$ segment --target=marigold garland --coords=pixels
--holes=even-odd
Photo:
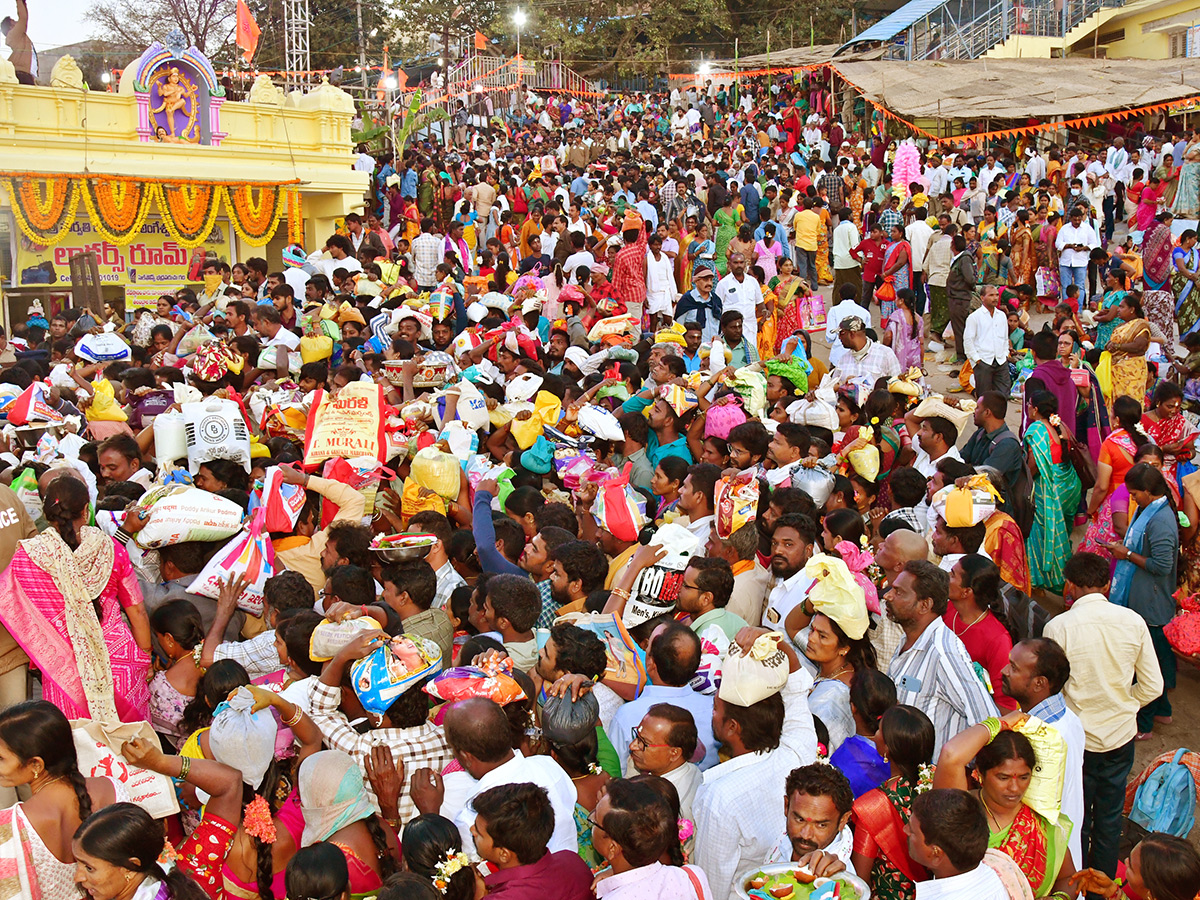
[[[226,192],[226,202],[232,226],[242,240],[253,246],[262,246],[268,243],[274,235],[284,210],[283,193],[278,187],[256,187],[249,185],[229,186]]]
[[[35,244],[50,245],[60,241],[73,224],[79,200],[78,186],[66,176],[54,176],[40,177],[29,177],[4,179],[6,185],[16,221],[23,234]]]
[[[80,192],[93,226],[105,239],[119,246],[131,243],[138,235],[151,209],[162,205],[159,195],[159,185],[145,182],[101,179],[83,179]]]
[[[225,190],[223,186],[195,183],[163,184],[160,189],[162,201],[159,205],[164,225],[172,236],[185,248],[191,249],[203,243],[209,236],[219,213]]]
[[[288,191],[288,243],[303,244],[305,234],[302,210],[302,195],[298,188],[292,186]]]

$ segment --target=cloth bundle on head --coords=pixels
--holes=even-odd
[[[298,774],[300,802],[304,820],[301,845],[307,847],[325,840],[346,826],[369,818],[375,814],[373,803],[366,791],[361,768],[351,756],[339,750],[324,750],[312,754],[301,763]]]
[[[296,268],[304,266],[307,261],[307,255],[303,249],[299,244],[293,243],[287,245],[282,252],[282,260],[285,268]]]
[[[628,484],[633,464],[626,463],[621,474],[610,478],[601,483],[591,511],[598,525],[608,531],[619,540],[627,542],[637,541],[639,532],[646,522],[645,499]]]
[[[920,402],[913,411],[913,415],[919,418],[938,417],[944,418],[954,424],[960,436],[965,428],[973,419],[974,402],[966,400],[959,401],[959,408],[952,407],[939,395],[934,394],[927,397]]]
[[[836,543],[835,547],[854,579],[863,590],[867,609],[873,613],[881,613],[876,585],[866,570],[875,563],[874,558],[870,552],[856,546],[848,541],[843,540]]]
[[[815,580],[808,596],[814,609],[834,621],[849,638],[857,640],[864,636],[869,625],[869,620],[863,589],[854,578],[843,560],[818,552],[805,565],[804,573]]]
[[[986,475],[974,475],[969,477],[966,486],[948,485],[935,493],[931,502],[932,509],[952,528],[971,527],[990,518],[995,511],[998,504],[1003,502],[1001,496]]]
[[[1053,823],[1057,823],[1061,807],[1067,757],[1066,742],[1059,729],[1033,716],[1029,716],[1011,729],[1027,736],[1034,750],[1037,764],[1022,800],[1026,805]]]
[[[515,458],[514,465],[518,465],[530,472],[543,475],[548,474],[554,461],[554,446],[542,435],[538,435],[530,447],[520,450],[519,458]]]
[[[694,392],[679,385],[673,384],[660,386],[660,396],[670,407],[677,417],[681,417],[698,406],[698,400]]]
[[[722,679],[716,695],[724,702],[744,707],[748,707],[779,692],[787,682],[790,667],[787,655],[779,648],[779,642],[786,637],[782,634],[774,632],[758,636],[747,653],[742,654],[738,645],[730,645],[722,670]]]
[[[349,322],[354,322],[365,327],[366,321],[361,312],[352,304],[348,301],[343,301],[337,308],[334,316],[334,320],[339,327]]]
[[[278,724],[269,709],[254,713],[254,696],[247,687],[239,687],[229,699],[220,703],[215,709],[209,734],[210,747],[216,760],[241,772],[244,783],[255,789],[259,787],[274,757]]]
[[[730,387],[742,398],[742,404],[750,418],[763,418],[766,411],[766,378],[762,373],[751,367],[744,367],[735,371],[733,379],[730,383]]]
[[[684,327],[681,323],[675,322],[670,326],[657,332],[654,339],[655,345],[659,344],[676,345],[682,347],[687,346],[683,336],[685,331]]]
[[[633,230],[641,230],[643,226],[643,218],[633,206],[626,208],[622,224],[622,232]]]
[[[888,392],[914,397],[919,396],[921,391],[920,384],[923,374],[917,367],[911,367],[908,371],[890,379],[888,385]]]
[[[759,485],[757,479],[750,474],[744,473],[733,476],[722,477],[717,483],[714,494],[714,524],[718,538],[727,539],[738,529],[755,520],[759,498]]]
[[[797,396],[803,396],[808,391],[808,373],[811,369],[811,363],[807,371],[800,359],[794,357],[787,359],[774,359],[768,360],[764,363],[768,376],[778,376],[785,379],[793,385]]]
[[[741,405],[730,398],[730,402],[723,402],[719,401],[710,406],[705,415],[705,437],[716,437],[726,441],[733,428],[747,421],[748,417]]]
[[[226,344],[215,340],[206,342],[199,347],[189,362],[190,367],[197,377],[206,382],[217,381],[228,373],[240,374],[243,366],[243,358]]]

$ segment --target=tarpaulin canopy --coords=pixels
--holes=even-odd
[[[831,61],[840,44],[823,44],[812,46],[805,46],[772,50],[770,54],[758,53],[739,57],[736,61],[738,70],[754,70],[768,67],[773,70],[825,65]],[[885,51],[881,48],[857,52],[849,52],[842,55],[838,61],[879,59]],[[712,66],[731,72],[736,64],[733,58],[712,61]]]
[[[1200,59],[1139,60],[1135,59],[1110,60],[1079,58],[1055,59],[1015,59],[956,61],[848,61],[842,56],[835,61],[835,71],[874,102],[908,118],[969,119],[1048,119],[1058,116],[1073,118],[1129,107],[1140,107],[1200,95]]]

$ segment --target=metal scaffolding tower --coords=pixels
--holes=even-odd
[[[300,90],[308,83],[308,77],[299,73],[310,71],[309,32],[309,7],[308,0],[283,0],[284,14],[286,87],[287,91]]]

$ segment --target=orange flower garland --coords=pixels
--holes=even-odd
[[[30,241],[40,245],[49,245],[59,242],[73,224],[79,199],[78,185],[66,176],[7,178],[5,182],[18,227]]]
[[[158,184],[120,179],[83,179],[80,192],[93,226],[105,239],[119,245],[128,244],[138,236],[147,216],[158,199]]]
[[[289,243],[303,244],[305,232],[302,211],[302,198],[299,189],[291,186],[288,190],[288,239]]]
[[[190,249],[201,244],[209,237],[218,214],[225,191],[224,186],[202,183],[162,184],[161,194],[163,202],[159,204],[163,222],[168,231],[183,246]]]
[[[282,190],[278,187],[240,185],[227,188],[227,206],[230,212],[231,223],[241,239],[254,246],[262,246],[269,242],[276,231],[285,206]]]

